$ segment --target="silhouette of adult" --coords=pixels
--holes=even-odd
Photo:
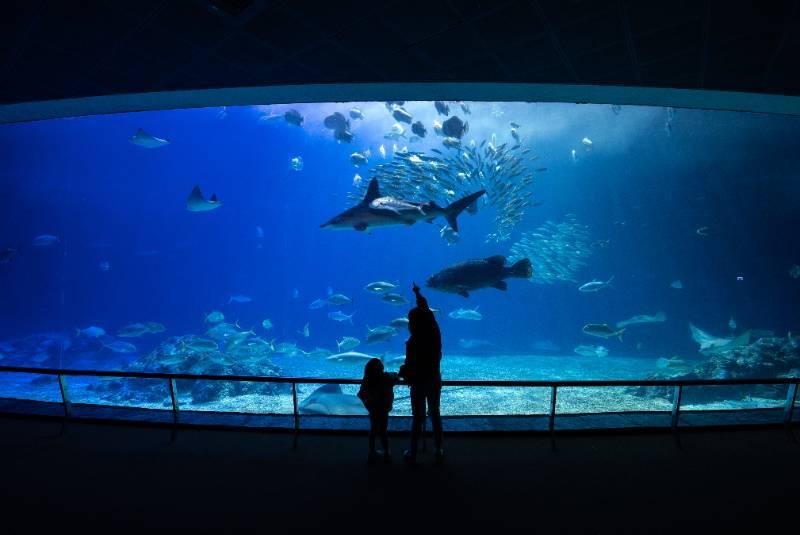
[[[443,458],[442,439],[442,426],[440,412],[441,380],[440,363],[442,354],[441,349],[441,333],[436,319],[419,287],[414,283],[413,288],[416,298],[416,307],[412,308],[408,315],[410,336],[406,343],[406,359],[400,370],[400,374],[410,386],[410,394],[413,418],[410,449],[405,452],[404,459],[410,462],[416,462],[418,441],[423,429],[426,413],[426,405],[431,418],[434,435],[436,461],[441,462]]]

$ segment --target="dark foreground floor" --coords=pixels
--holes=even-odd
[[[263,534],[291,531],[370,532],[371,522],[378,520],[391,531],[444,532],[589,532],[593,533],[742,531],[749,523],[762,522],[761,527],[748,530],[761,534],[792,518],[800,497],[800,446],[792,434],[783,429],[723,431],[682,431],[677,439],[670,434],[601,434],[541,436],[447,436],[447,460],[443,466],[434,466],[428,456],[417,468],[396,464],[368,467],[365,462],[365,436],[300,434],[294,450],[292,434],[180,429],[172,443],[170,429],[96,424],[70,423],[62,436],[57,422],[0,417],[0,470],[2,514],[0,533],[29,532],[46,527],[61,530],[67,527],[112,533],[122,530],[257,528]],[[398,461],[407,437],[393,437]]]

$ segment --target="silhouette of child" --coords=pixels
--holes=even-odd
[[[388,417],[391,410],[394,397],[393,387],[398,381],[398,374],[384,371],[382,360],[373,357],[366,365],[361,385],[358,394],[369,414],[370,420],[369,447],[369,461],[373,462],[382,454],[386,462],[390,462],[391,458],[388,441]],[[380,438],[383,452],[375,450],[375,440],[376,436]]]

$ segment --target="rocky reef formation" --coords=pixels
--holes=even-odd
[[[193,335],[169,337],[147,355],[129,363],[127,370],[140,371],[213,375],[281,376],[281,369],[270,361],[268,349],[250,351],[242,357],[239,351],[235,356],[223,351],[222,347]],[[246,394],[270,395],[287,391],[289,385],[270,383],[188,380],[177,380],[177,387],[179,396],[189,391],[192,403],[204,403]],[[120,403],[141,401],[157,403],[165,401],[166,385],[166,381],[153,381],[140,379],[120,378],[99,381],[88,388],[108,402]]]
[[[800,337],[786,337],[762,337],[751,344],[711,354],[708,359],[692,367],[653,374],[646,379],[764,379],[788,377],[800,377]],[[781,399],[785,395],[786,387],[781,385],[759,385],[755,386],[746,385],[742,386],[710,387],[698,387],[685,390],[686,402],[705,402],[744,399],[748,397],[759,397]],[[632,394],[650,397],[671,397],[671,388],[634,387],[627,390]]]

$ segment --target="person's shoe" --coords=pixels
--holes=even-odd
[[[439,464],[443,463],[444,459],[444,453],[442,448],[438,448],[435,453],[435,461],[438,465]]]
[[[412,452],[410,450],[406,450],[404,453],[403,458],[405,462],[411,464],[415,464],[416,462],[416,455]]]

